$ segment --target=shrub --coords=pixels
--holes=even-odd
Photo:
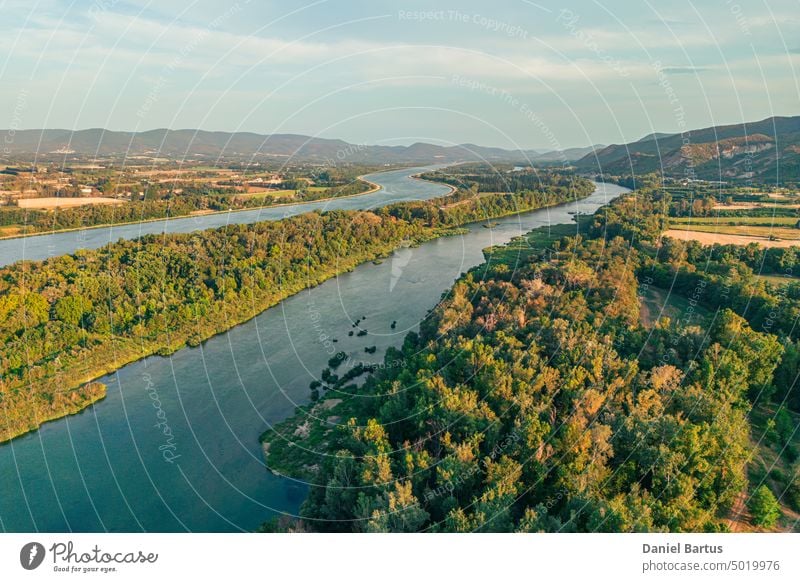
[[[753,524],[764,527],[772,527],[776,522],[780,515],[780,508],[776,498],[766,485],[761,485],[754,492],[748,503],[748,508],[752,515]]]

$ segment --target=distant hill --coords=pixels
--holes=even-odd
[[[254,159],[272,158],[322,162],[383,164],[424,163],[470,161],[507,162],[552,161],[573,161],[584,156],[591,148],[576,148],[559,152],[543,152],[536,150],[509,150],[472,144],[463,144],[449,147],[425,143],[416,143],[409,146],[385,146],[353,144],[337,139],[329,139],[290,134],[265,135],[247,132],[223,132],[159,129],[136,133],[91,129],[74,131],[58,129],[16,130],[12,144],[5,144],[8,156],[36,156],[40,159],[68,156],[146,156],[188,160],[201,158]]]
[[[736,181],[753,180],[761,182],[800,182],[800,116],[788,117],[773,117],[758,122],[710,127],[679,134],[652,134],[629,144],[611,145],[585,156],[575,163],[580,170],[616,174],[641,174],[656,172],[672,177],[680,178],[684,177],[711,180]]]
[[[537,156],[533,161],[538,162],[572,162],[580,159],[594,152],[605,148],[607,146],[601,145],[593,145],[593,146],[570,148],[562,150],[556,150],[543,153]]]
[[[643,137],[636,141],[639,143],[650,141],[654,139],[663,139],[671,136],[675,134],[660,132],[654,132]]]

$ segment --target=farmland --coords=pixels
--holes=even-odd
[[[318,165],[299,164],[291,167],[259,164],[199,165],[195,166],[151,159],[146,163],[125,161],[121,166],[117,160],[110,159],[90,163],[80,160],[71,164],[18,165],[5,167],[0,173],[0,237],[11,237],[38,233],[178,217],[326,199],[367,193],[373,186],[358,177],[374,169],[370,167],[325,168]]]
[[[101,197],[77,197],[73,198],[51,197],[44,197],[40,198],[19,199],[16,204],[21,208],[38,210],[43,209],[64,208],[88,205],[115,204],[123,204],[123,200]]]
[[[800,216],[795,192],[752,192],[746,189],[733,188],[721,190],[698,188],[693,190],[674,189],[670,192],[673,203],[668,229],[663,235],[683,240],[695,240],[704,245],[719,244],[738,244],[743,245],[755,243],[765,247],[787,247],[800,243]]]

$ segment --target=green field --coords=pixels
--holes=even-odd
[[[702,221],[693,218],[694,222],[687,222],[671,219],[671,225],[674,229],[708,233],[769,238],[774,237],[780,240],[800,240],[800,230],[792,226],[798,221],[790,217],[791,223],[779,222],[786,219],[777,218],[765,224],[763,217],[759,222],[753,221],[758,217],[743,217],[739,218],[711,219]]]
[[[670,218],[670,223],[674,225],[682,224],[691,225],[703,225],[726,226],[742,225],[761,226],[789,226],[793,227],[797,224],[799,219],[795,217],[775,217],[749,216],[731,217],[725,216],[723,217],[686,217]]]
[[[576,217],[577,223],[541,227],[514,239],[506,245],[500,245],[484,249],[484,253],[487,263],[496,264],[501,263],[513,266],[526,263],[534,252],[538,255],[542,250],[550,247],[555,242],[567,237],[574,236],[578,234],[586,234],[591,221],[591,217],[580,217]]]

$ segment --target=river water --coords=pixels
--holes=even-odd
[[[334,351],[345,351],[357,360],[378,362],[389,345],[399,345],[407,332],[414,329],[460,274],[483,261],[482,249],[544,225],[571,223],[571,212],[592,212],[627,189],[599,183],[595,194],[581,201],[494,221],[491,228],[473,224],[466,235],[433,240],[416,248],[401,249],[380,265],[369,263],[288,299],[246,323],[207,341],[201,347],[183,349],[168,357],[152,357],[127,366],[100,380],[108,385],[108,398],[79,414],[46,424],[38,431],[0,446],[0,531],[251,531],[277,512],[295,514],[307,492],[307,484],[276,476],[266,470],[258,438],[261,432],[290,415],[296,405],[308,402],[308,384],[317,377]],[[412,170],[370,176],[400,199],[431,197],[443,193],[440,187],[405,178]],[[369,336],[346,335],[359,317]],[[378,205],[374,194],[347,200]],[[364,346],[378,346],[373,356],[364,353]]]
[[[398,202],[426,199],[444,195],[451,190],[447,186],[409,179],[409,175],[438,168],[443,166],[431,166],[383,172],[366,176],[367,180],[382,185],[380,190],[367,194],[313,202],[258,209],[184,217],[121,225],[110,227],[90,228],[71,231],[0,240],[0,267],[21,260],[41,260],[54,256],[72,253],[76,250],[98,248],[121,239],[132,239],[147,234],[182,233],[218,227],[228,224],[247,224],[261,221],[276,220],[315,210],[335,210],[370,209]]]

